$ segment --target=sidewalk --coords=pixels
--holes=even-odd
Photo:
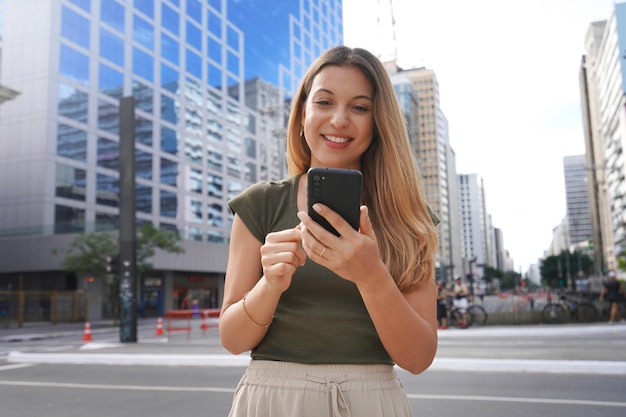
[[[119,330],[111,321],[91,322],[92,342],[81,342],[85,323],[65,323],[54,325],[44,323],[27,325],[21,328],[0,329],[0,344],[7,345],[15,344],[15,349],[7,357],[8,363],[53,363],[107,365],[185,366],[228,366],[245,367],[250,361],[249,353],[231,355],[220,344],[217,328],[211,327],[203,333],[195,321],[189,339],[186,332],[173,333],[168,339],[166,331],[163,335],[156,335],[156,319],[141,319],[138,323],[138,343],[119,343]],[[494,355],[496,351],[486,346],[518,340],[528,343],[539,337],[555,339],[573,337],[589,339],[608,337],[621,347],[626,341],[626,325],[609,326],[604,324],[551,326],[545,325],[521,326],[489,326],[464,330],[452,329],[439,332],[439,351],[429,370],[487,372],[523,372],[626,375],[626,359],[621,349],[594,349],[589,356],[589,360],[556,360],[548,356],[533,358],[510,358]],[[54,352],[23,352],[19,350],[20,342],[58,338],[68,338],[74,336],[76,340],[76,347]]]

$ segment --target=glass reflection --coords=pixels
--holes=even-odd
[[[164,190],[160,190],[160,215],[165,217],[176,218],[177,216],[177,197],[176,193]]]
[[[81,201],[85,201],[86,187],[86,170],[73,167],[61,164],[57,164],[56,169],[56,180],[55,195],[58,197],[62,197]]]
[[[99,204],[114,207],[119,207],[119,179],[117,178],[101,174],[97,174],[96,181],[96,203]]]
[[[84,162],[86,161],[87,149],[87,133],[84,131],[68,125],[63,124],[59,124],[57,128],[57,155],[68,158]]]
[[[119,143],[116,141],[101,137],[99,137],[97,141],[97,164],[98,166],[114,170],[119,171]]]
[[[84,123],[86,123],[88,119],[88,94],[74,87],[61,83],[58,85],[58,111],[59,115]]]

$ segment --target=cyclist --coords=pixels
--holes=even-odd
[[[602,303],[606,294],[607,301],[610,303],[610,313],[609,324],[613,324],[622,320],[619,309],[619,303],[624,301],[624,290],[621,286],[620,282],[616,279],[616,275],[615,271],[609,271],[607,275],[607,280],[603,283],[603,287],[598,298]]]
[[[468,300],[469,292],[468,288],[463,282],[460,275],[455,276],[454,293],[454,298],[453,302],[455,318],[456,318],[457,326],[461,328],[468,328],[468,315],[467,310],[469,302]]]

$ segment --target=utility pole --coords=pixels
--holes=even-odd
[[[119,109],[120,170],[120,203],[119,260],[120,286],[119,290],[120,304],[120,342],[137,342],[137,328],[136,267],[136,228],[135,195],[135,99],[131,96],[121,98]]]

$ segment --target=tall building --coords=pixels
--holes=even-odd
[[[626,120],[623,109],[626,105],[626,67],[623,63],[623,53],[626,49],[626,3],[614,3],[614,11],[608,20],[591,24],[585,40],[586,52],[582,59],[580,71],[581,91],[586,152],[586,166],[592,217],[596,270],[598,274],[608,269],[616,269],[618,256],[625,256],[626,250],[626,160],[624,156],[626,149]]]
[[[490,220],[486,206],[486,195],[482,178],[476,174],[462,174],[458,176],[459,180],[460,205],[461,209],[462,225],[462,249],[464,258],[468,260],[473,260],[471,267],[468,264],[467,272],[479,277],[483,276],[482,271],[483,266],[492,266],[493,255],[492,254],[492,234]]]
[[[564,156],[564,172],[568,229],[568,234],[569,246],[573,245],[577,245],[592,239],[592,229],[587,188],[585,155]]]
[[[5,0],[0,1],[1,81],[20,91],[22,95],[0,107],[0,287],[45,290],[84,288],[82,282],[60,270],[60,257],[52,254],[55,249],[66,247],[77,233],[115,229],[119,223],[119,99],[126,96],[135,97],[136,197],[137,223],[150,222],[163,229],[177,231],[183,238],[184,255],[157,253],[152,262],[155,268],[141,283],[141,299],[161,310],[177,307],[177,300],[191,291],[203,306],[214,307],[220,301],[231,218],[226,201],[255,181],[285,177],[284,125],[288,102],[306,68],[322,51],[343,42],[342,0],[279,0],[268,2],[243,0]],[[104,287],[98,279],[88,285],[91,318],[100,318],[105,300]]]
[[[423,178],[424,194],[427,202],[440,219],[439,229],[439,246],[437,262],[442,274],[441,279],[451,282],[454,275],[462,274],[464,269],[460,243],[460,222],[456,186],[456,164],[455,155],[449,142],[448,122],[441,108],[439,94],[439,85],[434,71],[425,68],[402,69],[388,63],[387,68],[390,73],[395,90],[407,121],[411,143]]]

